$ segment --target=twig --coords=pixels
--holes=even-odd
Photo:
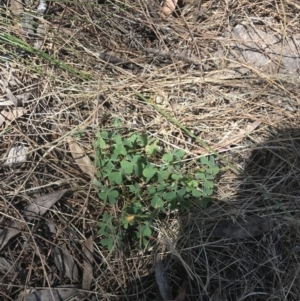
[[[175,57],[180,59],[188,63],[196,65],[201,65],[202,62],[199,59],[185,56],[184,54],[175,53],[175,52],[166,51],[162,51],[158,49],[150,48],[144,48],[144,51],[155,54],[160,56],[167,57]]]

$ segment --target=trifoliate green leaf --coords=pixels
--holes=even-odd
[[[107,248],[110,252],[113,248],[113,239],[111,238],[104,238],[103,240],[102,238],[100,242],[102,246],[107,247]]]
[[[146,179],[147,183],[157,172],[157,169],[152,167],[146,167],[143,171],[143,175]]]
[[[200,160],[201,164],[208,165],[209,163],[208,158],[206,157],[201,157]]]
[[[172,192],[167,192],[163,193],[163,198],[168,201],[173,201],[171,200],[176,199],[176,192],[174,191],[170,191]]]
[[[197,198],[202,196],[202,194],[199,190],[195,189],[192,190],[192,194],[194,197],[198,197]]]
[[[152,198],[151,202],[151,206],[155,208],[156,210],[156,208],[160,208],[164,206],[164,204],[163,200],[156,195]]]
[[[133,171],[133,163],[125,160],[124,160],[122,161],[121,162],[121,167],[123,172],[127,175],[131,175]]]
[[[118,185],[120,185],[122,182],[122,173],[120,172],[111,172],[108,174],[108,178],[111,184],[115,184],[114,183]]]
[[[172,162],[174,157],[173,158],[173,154],[164,154],[162,158],[164,162],[169,163],[171,163]]]
[[[145,224],[143,228],[142,236],[145,237],[150,237],[152,233],[152,231],[148,224]]]
[[[180,160],[184,157],[185,153],[186,152],[182,149],[179,149],[175,151],[174,154],[174,155],[176,159],[177,160],[179,161]]]
[[[117,202],[117,198],[119,195],[118,191],[116,190],[111,190],[108,194],[108,200],[111,205],[113,205]]]

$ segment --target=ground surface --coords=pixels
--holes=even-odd
[[[184,148],[190,159],[214,153],[222,170],[216,181],[214,200],[204,211],[197,200],[189,213],[169,215],[159,222],[157,247],[161,254],[173,297],[182,300],[300,300],[298,260],[300,249],[299,216],[299,193],[300,143],[299,124],[300,6],[296,0],[236,1],[181,1],[171,15],[163,17],[161,6],[155,1],[90,1],[51,2],[45,15],[34,18],[36,33],[28,32],[19,12],[35,12],[38,3],[3,8],[0,39],[1,62],[0,135],[0,204],[1,208],[0,259],[0,300],[16,300],[27,294],[26,300],[39,300],[30,293],[40,291],[42,300],[59,300],[56,291],[46,295],[50,288],[67,287],[91,300],[163,300],[155,275],[154,251],[139,251],[127,241],[124,248],[110,253],[100,245],[97,222],[101,220],[105,208],[96,195],[89,172],[84,173],[74,159],[73,141],[85,155],[93,155],[93,143],[97,129],[109,129],[116,118],[121,121],[124,133],[141,131],[158,138],[165,149]],[[10,150],[15,147],[26,148],[26,161],[18,164],[9,164]],[[209,149],[191,137],[179,125],[183,126],[208,145]],[[41,201],[41,209],[27,206]],[[147,104],[139,97],[138,92],[151,101]],[[41,217],[29,215],[32,210]],[[172,120],[155,108],[163,110]],[[22,41],[33,47],[28,49]]]

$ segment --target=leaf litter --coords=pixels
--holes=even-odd
[[[21,117],[25,114],[27,113],[27,109],[20,107],[13,109],[5,109],[0,112],[0,128],[4,123],[5,125],[6,128],[12,122],[17,119]]]
[[[1,63],[2,93],[6,95],[6,87],[10,88],[13,95],[21,95],[26,89],[35,98],[24,104],[29,113],[5,122],[5,132],[1,137],[1,159],[11,147],[10,138],[30,144],[33,161],[15,170],[12,178],[10,167],[1,168],[1,191],[9,203],[22,205],[28,197],[26,188],[44,189],[59,179],[67,179],[73,193],[69,199],[48,214],[62,222],[58,227],[69,231],[57,231],[52,243],[73,237],[79,244],[84,242],[85,233],[96,232],[94,225],[101,217],[102,208],[93,192],[88,189],[89,181],[79,166],[88,164],[74,161],[66,152],[69,148],[65,138],[77,127],[89,123],[85,136],[92,142],[94,129],[108,125],[112,116],[124,120],[124,130],[137,131],[143,128],[159,139],[165,148],[186,148],[192,156],[200,146],[149,106],[139,103],[127,87],[133,87],[145,95],[156,95],[160,92],[168,93],[170,105],[163,108],[210,145],[221,147],[224,154],[238,166],[243,165],[254,145],[269,137],[269,133],[284,125],[299,128],[299,77],[292,63],[298,64],[299,50],[289,42],[299,42],[299,28],[295,17],[299,12],[295,1],[283,1],[280,6],[276,1],[250,3],[245,1],[231,3],[224,1],[185,1],[172,8],[167,18],[162,20],[149,15],[148,2],[128,0],[125,9],[114,1],[98,1],[109,5],[78,5],[59,6],[54,2],[50,5],[49,13],[53,19],[44,22],[46,31],[43,51],[65,58],[70,64],[89,71],[96,81],[76,82],[69,74],[58,71],[50,64],[36,64],[43,69],[36,71],[34,62],[42,62],[41,58],[34,55],[24,64],[19,62],[8,67]],[[299,229],[286,220],[263,234],[261,239],[247,228],[250,215],[257,214],[264,216],[281,214],[278,206],[271,205],[265,206],[266,198],[259,200],[253,195],[247,199],[236,200],[232,197],[236,191],[237,179],[227,170],[218,184],[219,200],[230,200],[226,202],[215,201],[204,211],[196,206],[188,230],[183,234],[182,245],[176,239],[172,240],[172,256],[177,259],[179,253],[191,269],[194,281],[187,277],[188,284],[185,298],[192,301],[194,296],[205,301],[210,300],[219,285],[221,270],[223,279],[229,279],[224,288],[230,300],[287,299],[296,300],[299,295],[297,264],[299,246]],[[159,292],[154,289],[153,261],[148,255],[137,257],[135,249],[107,255],[100,246],[94,249],[95,279],[93,290],[101,300],[119,300],[120,295],[142,300],[159,300]],[[98,47],[124,61],[129,61],[141,68],[131,71],[109,63],[104,64],[94,53]],[[215,238],[210,235],[218,220],[236,220],[239,224],[246,215],[246,232],[232,228],[232,223],[224,224],[231,232]],[[25,266],[33,271],[25,283],[12,280],[13,285],[46,285],[38,273],[42,268],[35,260]],[[243,129],[256,120],[262,121],[255,130],[240,136],[236,128]],[[286,193],[290,212],[297,218],[298,207],[293,205],[293,197]],[[2,286],[0,290],[15,299],[17,290],[7,292],[7,286]],[[272,170],[283,168],[291,161],[287,159]],[[54,139],[50,124],[56,124],[58,130]],[[7,190],[19,192],[22,185],[22,193],[5,196]],[[12,256],[22,248],[18,245],[14,250],[7,248]],[[82,230],[82,219],[93,221]],[[168,223],[165,231],[171,236],[173,229]],[[233,244],[232,236],[245,237]],[[39,151],[43,148],[50,151],[42,157]],[[288,170],[283,178],[291,183]],[[31,255],[20,253],[23,261]],[[53,14],[64,9],[64,16]],[[76,27],[69,23],[76,16]],[[276,44],[285,48],[279,53]],[[289,166],[297,180],[296,170]],[[75,184],[72,178],[74,174],[78,175]],[[52,299],[42,294],[41,299]],[[57,33],[53,39],[53,26]],[[121,208],[113,207],[115,213]],[[4,105],[13,105],[11,100]],[[255,250],[250,248],[255,241]],[[142,276],[150,272],[149,278]],[[236,147],[228,147],[231,142]],[[96,112],[91,119],[91,112]]]
[[[85,242],[83,247],[84,261],[83,273],[82,284],[82,289],[86,290],[90,290],[93,279],[93,274],[94,264],[93,266],[94,258],[93,254],[94,250],[94,243],[93,238],[91,235]]]
[[[43,215],[50,208],[62,197],[67,190],[61,190],[48,194],[44,195],[37,199],[35,204],[30,204],[26,206],[22,212],[24,217],[29,221],[30,221],[35,217]],[[9,227],[5,229],[0,232],[0,250],[4,248],[10,239],[17,235],[21,232],[20,225],[21,222],[13,221],[9,226]]]
[[[18,299],[14,300],[17,301],[56,301],[69,300],[77,295],[78,295],[78,289],[74,288],[57,288],[53,289],[49,288],[50,289],[37,290],[28,294],[21,294]]]
[[[66,277],[70,279],[72,283],[74,282],[78,283],[79,282],[78,273],[78,268],[75,262],[73,257],[70,252],[67,248],[66,243],[61,246],[53,248],[52,253],[53,259],[54,257],[54,262],[56,266],[59,271],[61,282],[63,282],[63,278]]]
[[[73,139],[72,138],[68,138],[68,142],[71,154],[79,168],[86,174],[93,178],[94,174],[94,168],[90,159],[86,154],[82,147]]]

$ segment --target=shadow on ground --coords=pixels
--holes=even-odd
[[[240,177],[236,196],[230,200],[219,200],[212,203],[210,207],[204,210],[197,206],[191,211],[187,225],[180,225],[181,231],[180,237],[174,240],[166,235],[168,250],[163,257],[174,300],[180,291],[180,287],[186,282],[186,291],[184,299],[177,300],[229,301],[248,300],[300,300],[300,271],[299,266],[300,244],[299,218],[300,174],[300,137],[298,129],[283,129],[271,134],[268,140],[255,146],[250,156],[244,164],[244,170]],[[145,277],[139,277],[139,281],[131,280],[128,291],[128,296],[132,296],[131,300],[154,300],[158,287],[153,273]],[[172,248],[169,241],[173,241]]]

